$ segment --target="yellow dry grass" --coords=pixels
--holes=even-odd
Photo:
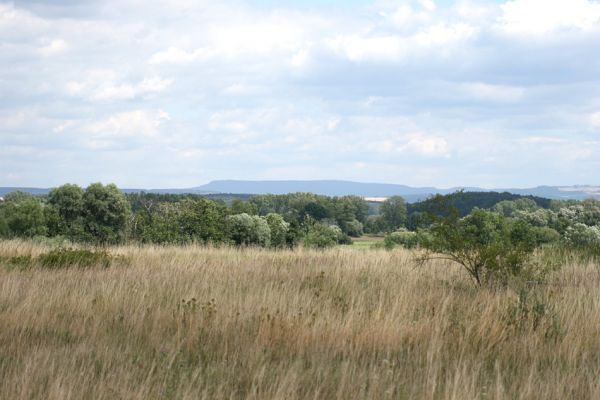
[[[0,399],[470,399],[600,399],[600,265],[571,263],[555,274],[548,285],[532,288],[520,296],[512,289],[475,289],[457,267],[442,262],[418,270],[409,251],[359,251],[351,249],[275,251],[198,247],[111,247],[110,253],[124,255],[128,262],[119,261],[109,269],[13,270],[0,266]],[[29,242],[0,241],[0,256],[37,255],[49,249]]]

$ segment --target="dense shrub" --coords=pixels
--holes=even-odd
[[[44,268],[53,269],[76,267],[84,268],[93,267],[102,267],[106,268],[111,265],[112,257],[107,251],[95,251],[83,249],[78,249],[58,248],[60,249],[53,250],[45,254],[40,255],[37,259],[40,266]]]
[[[0,264],[4,265],[7,270],[21,270],[19,271],[25,270],[31,267],[33,260],[30,255],[20,255],[22,256],[4,257],[0,257]]]
[[[446,217],[432,217],[434,223],[431,229],[431,240],[422,244],[429,251],[420,259],[422,262],[437,258],[450,260],[459,264],[465,269],[478,285],[494,281],[506,282],[510,277],[518,277],[524,275],[528,263],[535,248],[535,238],[530,225],[522,221],[512,221],[498,214],[480,209],[475,209],[472,213],[463,218],[459,218],[458,211],[449,210]]]
[[[282,216],[274,213],[269,213],[265,218],[270,230],[270,243],[272,247],[279,248],[284,247],[288,245],[288,234],[290,230],[290,224],[286,222]]]
[[[88,187],[82,197],[83,207],[84,231],[88,241],[104,244],[118,243],[123,242],[126,237],[128,224],[131,212],[129,203],[123,193],[113,183],[105,186],[99,183],[94,183]]]
[[[545,245],[549,244],[558,243],[561,239],[561,234],[554,229],[547,227],[541,227],[533,226],[531,230],[536,245]]]
[[[346,234],[351,237],[358,237],[362,236],[364,232],[362,223],[355,219],[353,219],[345,223],[346,229]]]
[[[336,226],[330,226],[319,223],[313,223],[308,229],[302,240],[303,246],[314,248],[325,248],[335,246],[343,238],[343,234],[340,228]]]
[[[593,247],[600,246],[600,227],[596,226],[588,226],[582,223],[577,223],[572,226],[568,228],[565,233],[565,239],[568,244],[574,247]]]
[[[253,245],[265,247],[269,246],[271,242],[271,233],[269,225],[267,221],[264,217],[252,216],[245,213],[234,215],[227,217],[227,227],[230,240],[237,245]]]
[[[7,196],[4,202],[0,204],[0,234],[5,237],[25,237],[30,238],[36,236],[47,234],[47,215],[44,206],[39,198],[20,192],[14,192],[12,196]]]
[[[405,229],[403,229],[393,232],[385,236],[384,242],[385,244],[385,248],[390,249],[398,245],[408,249],[415,248],[419,243],[419,239],[417,233],[412,231],[409,231]]]

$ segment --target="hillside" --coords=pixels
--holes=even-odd
[[[301,180],[258,181],[236,180],[216,180],[194,188],[168,189],[145,189],[127,188],[122,190],[127,193],[146,192],[168,194],[198,194],[202,195],[215,194],[283,194],[299,192],[308,192],[323,195],[333,196],[354,195],[366,197],[387,197],[397,195],[402,196],[409,202],[416,202],[424,200],[434,194],[448,194],[461,190],[468,192],[505,192],[518,195],[542,197],[550,199],[573,199],[580,200],[588,198],[600,198],[600,186],[541,186],[530,188],[503,188],[493,189],[470,187],[437,188],[433,187],[414,187],[398,184],[370,183],[335,180]],[[51,189],[24,187],[0,187],[0,196],[16,190],[20,190],[34,194],[46,194]]]

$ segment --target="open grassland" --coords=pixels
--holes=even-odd
[[[344,248],[348,248],[368,250],[373,248],[375,246],[382,245],[384,240],[384,236],[364,236],[359,238],[353,238],[351,245],[341,245],[340,247]]]
[[[276,251],[221,249],[197,247],[116,247],[108,250],[119,257],[108,267],[53,269],[18,267],[20,257],[48,252],[45,246],[13,241],[0,243],[0,366],[0,399],[12,399],[497,399],[600,399],[600,266],[588,263],[569,262],[545,284],[525,289],[476,289],[456,267],[442,262],[420,269],[415,267],[412,253],[401,250],[358,251],[353,249]]]

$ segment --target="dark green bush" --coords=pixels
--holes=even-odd
[[[60,248],[41,255],[38,258],[39,265],[44,268],[53,269],[68,268],[73,267],[86,268],[98,266],[104,268],[108,268],[111,264],[113,258],[107,251],[93,251],[85,249],[76,249]]]
[[[391,249],[398,245],[408,249],[414,248],[418,246],[418,236],[416,232],[409,231],[405,229],[401,229],[397,231],[390,233],[385,236],[384,243],[385,248]]]
[[[0,257],[0,264],[3,264],[7,270],[25,270],[31,267],[33,261],[31,256],[28,255],[24,256],[4,257]]]

